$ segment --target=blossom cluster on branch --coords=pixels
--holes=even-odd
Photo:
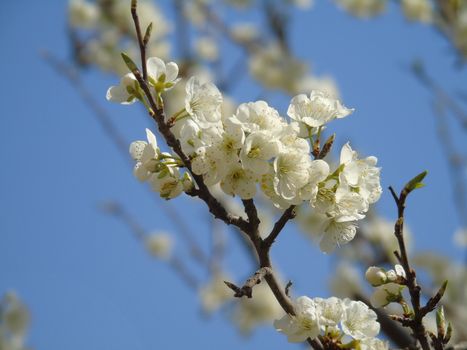
[[[323,251],[330,252],[338,245],[346,243],[355,237],[357,221],[363,219],[370,206],[378,200],[381,194],[380,175],[376,157],[361,159],[348,143],[342,147],[339,165],[334,170],[323,158],[327,155],[316,151],[323,130],[328,122],[349,115],[353,110],[346,108],[337,100],[318,91],[312,91],[310,96],[298,95],[293,98],[288,109],[289,122],[263,100],[241,104],[233,115],[221,113],[222,95],[213,83],[201,83],[197,77],[191,77],[187,83],[186,88],[185,107],[165,121],[171,126],[184,154],[191,158],[191,172],[201,176],[207,186],[219,185],[225,193],[246,200],[255,198],[258,186],[276,207],[283,208],[307,202],[319,218],[319,231],[324,233],[320,246]],[[196,187],[189,172],[181,174],[180,169],[186,166],[177,155],[160,151],[154,134],[147,129],[147,141],[137,141],[131,144],[130,153],[137,163],[134,172],[138,180],[150,182],[153,189],[166,199],[173,198]],[[171,89],[177,81],[178,66],[172,62],[165,64],[161,59],[153,57],[147,60],[148,80],[155,98],[162,104],[162,94]],[[149,107],[132,72],[122,78],[120,85],[109,88],[106,99],[126,104],[139,100]]]

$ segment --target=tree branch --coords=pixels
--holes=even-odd
[[[133,21],[134,22],[137,36],[138,45],[140,49],[141,62],[142,68],[143,78],[146,82],[147,81],[147,77],[146,54],[146,49],[147,41],[143,39],[139,19],[137,12],[137,0],[132,0],[131,3],[131,13]]]
[[[399,196],[397,196],[393,188],[389,187],[397,206],[398,216],[394,229],[394,233],[398,242],[400,252],[396,256],[403,267],[406,274],[407,285],[411,299],[414,314],[408,325],[413,330],[413,335],[419,342],[423,350],[430,350],[429,344],[425,328],[423,324],[422,320],[425,315],[421,309],[420,300],[421,288],[418,284],[416,278],[416,272],[411,268],[408,257],[403,233],[405,205],[407,197],[411,191],[417,188],[418,183],[415,183],[413,179],[404,187]],[[423,179],[424,175],[420,178]]]
[[[256,271],[254,275],[247,279],[245,283],[241,288],[232,283],[227,281],[223,281],[227,286],[235,292],[234,297],[240,298],[244,296],[248,298],[252,298],[252,293],[254,285],[260,284],[262,279],[266,276],[272,273],[272,269],[268,267],[263,267]]]
[[[296,206],[292,205],[284,211],[284,212],[280,218],[275,224],[271,232],[264,240],[263,244],[266,249],[269,249],[272,245],[288,221],[296,216],[295,211],[294,211]]]

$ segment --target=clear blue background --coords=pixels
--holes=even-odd
[[[262,328],[247,341],[243,340],[224,317],[201,318],[197,296],[165,266],[150,258],[122,224],[99,211],[99,204],[107,200],[116,200],[124,204],[146,229],[175,229],[164,217],[145,187],[133,178],[130,165],[117,151],[68,82],[54,72],[38,55],[43,48],[63,58],[67,58],[68,48],[65,31],[67,2],[58,0],[38,1],[2,1],[0,16],[1,123],[0,129],[0,293],[14,288],[31,309],[33,319],[28,343],[36,349],[114,349],[196,348],[255,349],[260,348],[281,349],[287,346],[285,338],[268,327]],[[453,204],[447,166],[436,135],[430,96],[408,72],[407,67],[414,58],[422,57],[432,75],[453,92],[465,85],[466,72],[454,67],[455,58],[445,40],[427,26],[407,24],[393,4],[387,14],[375,20],[359,21],[345,14],[329,1],[316,1],[318,5],[310,12],[295,13],[291,33],[293,50],[302,58],[312,63],[315,72],[332,74],[339,84],[345,105],[357,108],[353,116],[332,124],[341,144],[348,138],[364,155],[375,154],[383,168],[382,179],[384,189],[391,184],[399,188],[407,179],[425,169],[429,170],[426,187],[409,200],[408,221],[415,234],[415,243],[418,250],[435,250],[458,260],[462,260],[462,250],[452,244],[452,234],[459,224]],[[331,272],[330,259],[294,230],[287,230],[272,253],[285,277],[296,281],[294,292],[314,296],[328,296],[326,282]],[[107,87],[116,82],[116,78],[90,71],[85,77],[86,83],[102,104],[112,113],[115,123],[129,141],[144,138],[144,128],[151,123],[137,108],[126,108],[107,104],[104,98]],[[201,204],[185,213],[188,221],[192,220],[203,246],[207,249],[209,240],[206,212]],[[235,249],[228,253],[229,269],[240,279],[252,272],[246,255]],[[378,206],[385,217],[394,218],[394,205],[386,190]],[[238,89],[236,96],[241,101],[255,98],[257,90],[246,85]],[[269,101],[285,114],[287,105],[283,98]],[[465,149],[466,143],[460,132],[455,132],[457,147]],[[186,201],[180,200],[173,204],[183,205]],[[203,272],[193,267],[199,277]]]

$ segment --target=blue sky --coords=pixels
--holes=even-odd
[[[0,61],[3,82],[0,89],[3,109],[0,121],[0,158],[3,169],[0,175],[0,294],[13,288],[30,308],[33,316],[29,344],[36,349],[96,349],[211,348],[278,349],[286,346],[285,339],[270,328],[262,328],[245,342],[221,315],[216,315],[210,319],[201,318],[197,297],[165,266],[151,259],[123,225],[99,210],[100,202],[118,200],[148,229],[174,230],[174,226],[165,219],[145,187],[133,178],[129,164],[122,158],[70,85],[47,66],[38,54],[45,49],[65,59],[69,53],[65,29],[66,0],[30,1],[20,0],[7,2],[0,13],[2,51]],[[465,71],[454,67],[455,60],[446,41],[426,26],[407,24],[395,7],[391,6],[387,14],[375,20],[358,21],[342,12],[328,1],[318,1],[311,12],[295,13],[292,28],[292,47],[299,57],[312,63],[315,72],[332,75],[339,84],[345,105],[356,108],[354,115],[333,124],[340,145],[349,140],[363,154],[377,156],[382,167],[382,184],[399,187],[412,176],[425,169],[429,171],[425,188],[410,198],[407,219],[415,234],[415,245],[417,250],[435,250],[459,260],[464,253],[452,244],[452,234],[459,225],[454,208],[446,163],[438,143],[429,95],[406,70],[413,58],[422,58],[431,74],[450,91],[458,91],[466,77]],[[331,271],[329,258],[322,255],[317,248],[294,230],[286,230],[273,254],[286,277],[297,281],[296,292],[316,296],[327,296],[326,281]],[[84,76],[86,83],[108,111],[128,141],[144,138],[144,128],[151,123],[138,109],[107,104],[104,98],[107,87],[117,79],[91,71]],[[204,246],[208,244],[206,215],[201,204],[190,209],[185,215],[192,222]],[[229,268],[240,280],[252,271],[247,259],[238,247],[228,253]],[[386,190],[377,208],[386,216],[393,219],[396,211]],[[235,91],[239,102],[255,98],[254,89],[244,84]],[[268,102],[284,113],[288,104],[282,96]],[[465,150],[466,143],[461,134],[455,131],[457,145]],[[175,201],[176,206],[187,204],[184,199]],[[230,234],[229,242],[236,242]]]

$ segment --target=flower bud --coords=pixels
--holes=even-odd
[[[387,281],[386,273],[384,269],[374,266],[370,266],[367,270],[365,274],[365,277],[369,283],[373,286],[378,286],[383,284]]]

